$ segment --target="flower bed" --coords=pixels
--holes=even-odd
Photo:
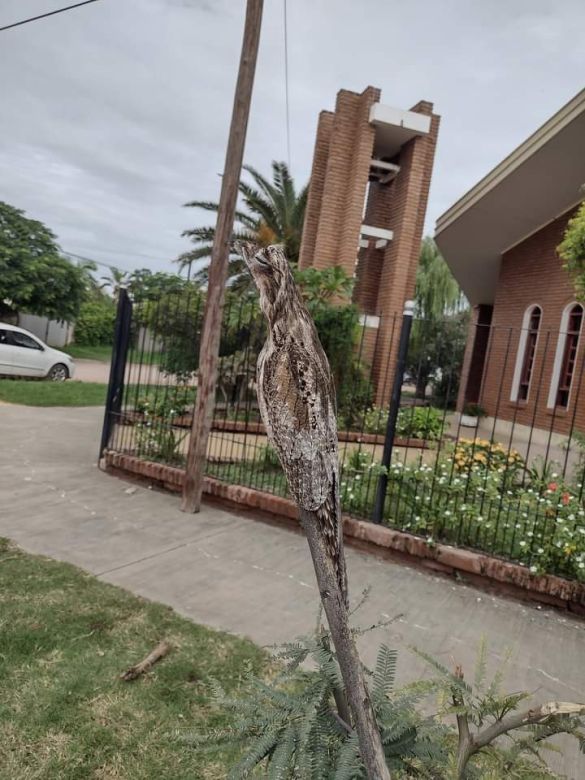
[[[518,453],[482,440],[462,441],[432,465],[419,462],[409,465],[395,459],[390,469],[384,516],[386,526],[425,537],[430,546],[439,541],[479,550],[524,564],[534,574],[550,572],[585,582],[585,511],[578,486],[565,484],[559,478],[543,484],[538,475],[530,474]],[[370,519],[380,467],[367,452],[353,451],[343,466],[341,480],[342,510],[355,517]],[[283,496],[287,495],[286,482],[278,464],[263,453],[259,458],[238,463],[208,463],[208,473],[222,480]]]

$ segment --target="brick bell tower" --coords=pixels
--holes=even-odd
[[[380,102],[381,90],[370,86],[360,94],[345,90],[338,91],[334,112],[322,111],[319,118],[300,256],[300,267],[324,268],[337,265],[356,278],[353,299],[362,313],[362,322],[366,327],[363,355],[372,365],[376,404],[386,403],[392,383],[389,368],[394,365],[398,339],[393,320],[401,315],[405,301],[413,297],[417,267],[440,119],[433,111],[433,103],[421,101],[409,110],[395,109]]]

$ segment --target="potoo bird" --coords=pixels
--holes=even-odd
[[[257,389],[260,412],[266,428],[268,439],[277,452],[289,485],[290,492],[300,508],[311,514],[321,531],[344,599],[347,606],[347,588],[340,503],[335,390],[328,361],[318,337],[315,326],[296,286],[284,251],[278,246],[259,247],[249,242],[239,242],[236,247],[244,259],[259,290],[261,308],[268,322],[268,336],[257,361]]]

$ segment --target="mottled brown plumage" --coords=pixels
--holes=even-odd
[[[344,599],[347,604],[347,586],[341,521],[335,391],[327,358],[322,348],[313,322],[296,287],[284,252],[277,246],[261,247],[245,242],[237,244],[259,290],[261,307],[269,326],[267,340],[258,358],[257,370],[259,407],[269,440],[278,453],[292,495],[301,509],[311,513],[322,532]]]

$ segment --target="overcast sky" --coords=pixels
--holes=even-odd
[[[218,199],[241,39],[245,0],[101,0],[85,7],[0,33],[0,198],[46,222],[58,236],[62,249],[130,269],[137,267],[172,270],[171,261],[189,246],[180,231],[210,219],[182,206],[189,199]],[[292,174],[302,183],[309,177],[318,111],[332,108],[338,88],[360,91],[369,84],[382,88],[382,102],[405,109],[421,99],[431,100],[442,117],[427,223],[430,232],[437,216],[585,85],[585,2],[577,0],[288,0]],[[283,0],[265,0],[265,13],[245,161],[268,173],[271,159],[286,159],[283,34]],[[0,0],[0,26],[69,4],[73,0]]]

